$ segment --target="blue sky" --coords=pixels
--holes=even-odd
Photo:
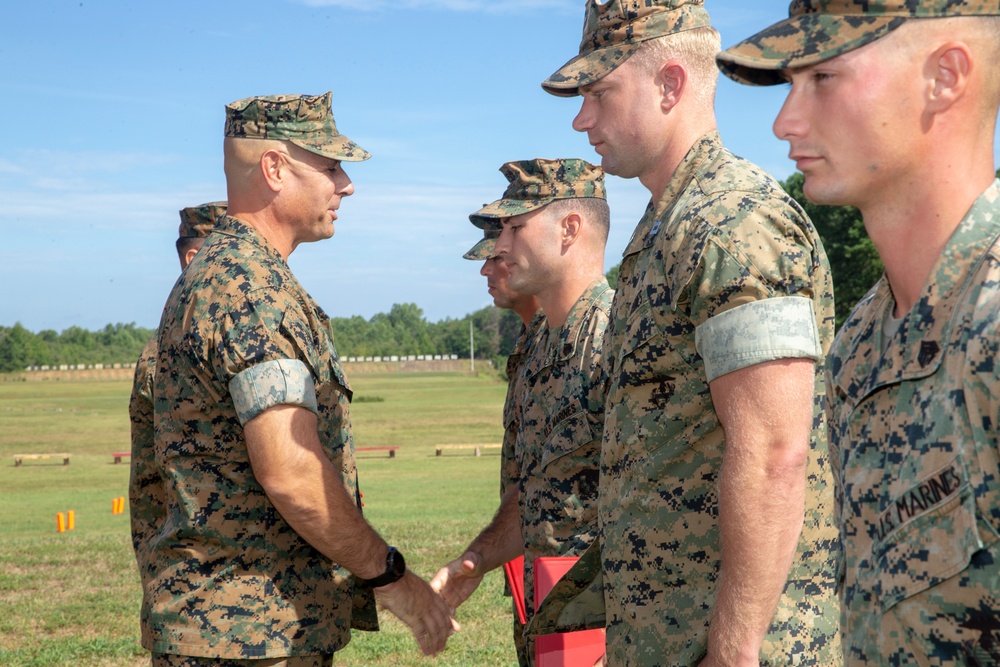
[[[225,104],[253,94],[333,92],[333,109],[340,129],[374,154],[370,161],[346,165],[357,193],[344,201],[333,240],[300,246],[289,261],[298,278],[330,316],[373,315],[398,303],[415,302],[430,321],[460,317],[491,303],[476,263],[460,257],[478,238],[467,214],[500,195],[506,183],[498,168],[504,161],[537,157],[578,157],[598,161],[585,137],[569,127],[580,102],[544,94],[539,82],[577,52],[583,20],[583,0],[177,0],[167,3],[114,0],[33,0],[8,4],[0,26],[0,98],[6,111],[0,125],[0,325],[22,324],[32,331],[80,326],[92,330],[117,321],[155,328],[166,296],[179,271],[173,246],[180,208],[226,197],[221,148]],[[786,148],[769,130],[784,90],[747,88],[722,79],[717,104],[720,130],[728,146],[783,179],[793,172]],[[706,0],[725,47],[788,14],[785,0]],[[614,266],[649,198],[639,183],[611,177],[608,186],[613,218],[605,265]]]

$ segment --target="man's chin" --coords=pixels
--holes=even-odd
[[[816,205],[840,206],[853,205],[849,202],[845,201],[844,195],[833,188],[826,186],[816,177],[804,176],[803,187],[803,193],[808,201]]]

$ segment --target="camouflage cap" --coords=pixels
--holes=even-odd
[[[236,101],[226,106],[225,137],[231,137],[287,141],[308,151],[331,159],[343,161],[361,161],[370,158],[370,154],[345,136],[338,132],[331,107],[332,91],[318,96],[294,95],[256,96]]]
[[[502,230],[502,225],[497,220],[488,220],[483,228],[484,237],[462,256],[466,259],[473,260],[488,260],[495,256],[495,247],[496,241],[499,237]]]
[[[227,210],[227,201],[207,203],[193,207],[186,207],[179,211],[181,221],[178,230],[178,238],[205,238],[212,231],[218,218],[225,214]]]
[[[636,51],[643,41],[650,39],[710,25],[709,15],[703,6],[703,0],[612,0],[602,3],[597,0],[588,0],[579,54],[564,65],[541,84],[546,91],[557,96],[571,97],[579,94],[579,87],[593,83],[610,73]]]
[[[509,182],[502,198],[484,206],[469,216],[471,222],[484,230],[487,224],[541,208],[558,199],[594,198],[606,199],[603,169],[578,158],[562,159],[538,159],[508,162],[499,168]]]
[[[773,85],[785,82],[780,71],[786,68],[804,67],[822,62],[865,45],[884,36],[912,18],[939,18],[955,16],[973,16],[1000,15],[1000,0],[870,0],[862,2],[855,0],[792,0],[789,9],[789,18],[773,25],[717,55],[717,64],[725,75],[738,82],[753,85]]]

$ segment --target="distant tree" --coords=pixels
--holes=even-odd
[[[122,324],[108,325],[100,332],[91,332],[76,326],[68,328],[60,334],[47,329],[35,335],[18,322],[12,327],[0,327],[0,372],[19,371],[32,366],[68,364],[102,364],[127,363],[137,358],[153,331],[137,327],[133,324]]]
[[[21,370],[32,363],[34,342],[34,335],[28,331],[18,322],[12,328],[4,328],[0,333],[0,372],[7,372]]]
[[[449,318],[429,325],[430,334],[435,343],[434,353],[453,355],[464,357],[469,354],[470,344],[470,326],[471,316],[467,316],[459,320]],[[476,350],[478,354],[481,344],[479,340],[475,340]]]
[[[382,354],[414,355],[429,353],[439,353],[428,332],[428,324],[425,319],[422,309],[413,303],[393,305],[387,317],[389,323],[392,328],[392,336],[394,351],[387,351]]]

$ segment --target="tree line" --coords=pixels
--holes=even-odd
[[[521,321],[513,312],[489,306],[459,319],[448,319],[429,323],[418,305],[411,303],[393,305],[389,313],[379,313],[368,319],[361,317],[331,318],[336,346],[341,357],[358,356],[456,355],[467,358],[470,351],[470,324],[476,359],[489,359],[502,368],[503,357],[511,351],[520,331]],[[58,367],[62,365],[132,364],[155,331],[133,324],[109,324],[99,331],[90,331],[74,326],[60,333],[48,329],[34,334],[18,322],[11,326],[0,326],[0,372],[13,372],[32,367]]]
[[[394,304],[389,313],[379,313],[368,319],[358,316],[332,319],[335,340],[340,356],[453,355],[467,357],[470,349],[470,324],[475,344],[475,358],[492,360],[500,368],[504,357],[511,351],[521,329],[520,319],[513,312],[489,306],[457,319],[428,322],[417,303]],[[16,323],[9,327],[0,325],[0,372],[19,371],[32,366],[56,367],[63,364],[99,364],[132,363],[154,331],[133,324],[109,324],[94,333],[75,326],[58,333],[49,329],[34,334]],[[807,201],[803,194],[803,175],[795,173],[780,185],[803,206],[817,227],[830,261],[834,280],[837,327],[841,325],[856,302],[862,298],[884,271],[874,246],[865,233],[860,213],[854,207],[818,206]],[[609,282],[615,287],[618,269],[617,265],[608,272]]]

